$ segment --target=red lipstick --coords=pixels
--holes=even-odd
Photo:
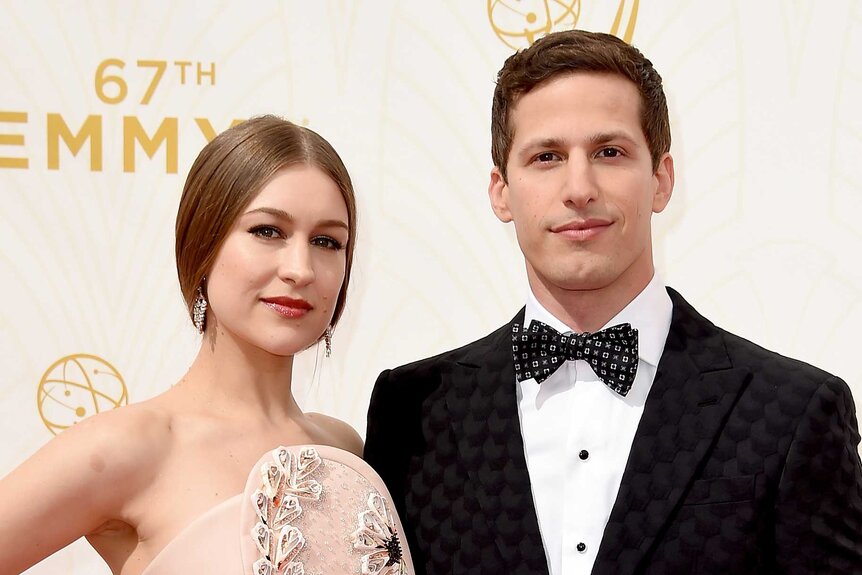
[[[268,307],[277,313],[285,317],[293,319],[302,317],[314,308],[309,302],[300,298],[278,297],[272,297],[270,298],[261,298],[261,301]]]

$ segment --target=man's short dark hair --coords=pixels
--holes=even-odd
[[[491,128],[493,161],[505,180],[507,163],[514,134],[514,127],[511,122],[511,111],[521,97],[540,85],[562,75],[578,72],[609,73],[621,76],[635,83],[641,98],[641,126],[648,144],[654,171],[658,166],[661,157],[670,149],[671,137],[667,106],[661,78],[649,60],[636,48],[612,35],[578,30],[569,30],[550,34],[538,40],[529,47],[510,56],[499,71],[493,99]]]

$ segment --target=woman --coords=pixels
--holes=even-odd
[[[191,169],[181,198],[176,225],[176,257],[180,285],[192,319],[203,338],[199,353],[184,377],[168,391],[145,402],[94,416],[61,434],[0,483],[0,575],[18,573],[83,535],[117,575],[185,573],[263,574],[315,572],[411,573],[409,553],[397,537],[401,531],[379,478],[359,458],[363,442],[349,425],[325,415],[302,412],[291,395],[293,355],[324,339],[328,354],[330,333],[343,311],[350,274],[356,229],[355,201],[349,174],[331,145],[314,132],[269,115],[249,120],[222,133],[203,149]]]

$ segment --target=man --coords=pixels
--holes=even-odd
[[[675,182],[667,108],[660,76],[638,50],[609,35],[570,30],[548,36],[508,59],[498,76],[492,112],[492,168],[489,195],[494,214],[504,222],[513,222],[525,260],[530,291],[526,305],[509,324],[471,345],[380,374],[371,400],[365,456],[386,481],[402,519],[417,569],[431,575],[470,573],[509,574],[862,573],[862,468],[854,404],[846,383],[816,368],[772,353],[712,325],[654,274],[650,217],[666,208]]]

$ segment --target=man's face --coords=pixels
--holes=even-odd
[[[640,124],[640,97],[635,84],[618,75],[578,72],[555,78],[523,95],[510,112],[514,135],[507,163],[508,182],[504,181],[498,168],[492,169],[489,194],[494,212],[502,222],[514,222],[518,241],[526,260],[528,277],[533,291],[596,290],[619,284],[640,291],[653,275],[650,216],[665,209],[673,188],[673,162],[667,153],[661,160],[657,171],[653,171],[649,148]]]

